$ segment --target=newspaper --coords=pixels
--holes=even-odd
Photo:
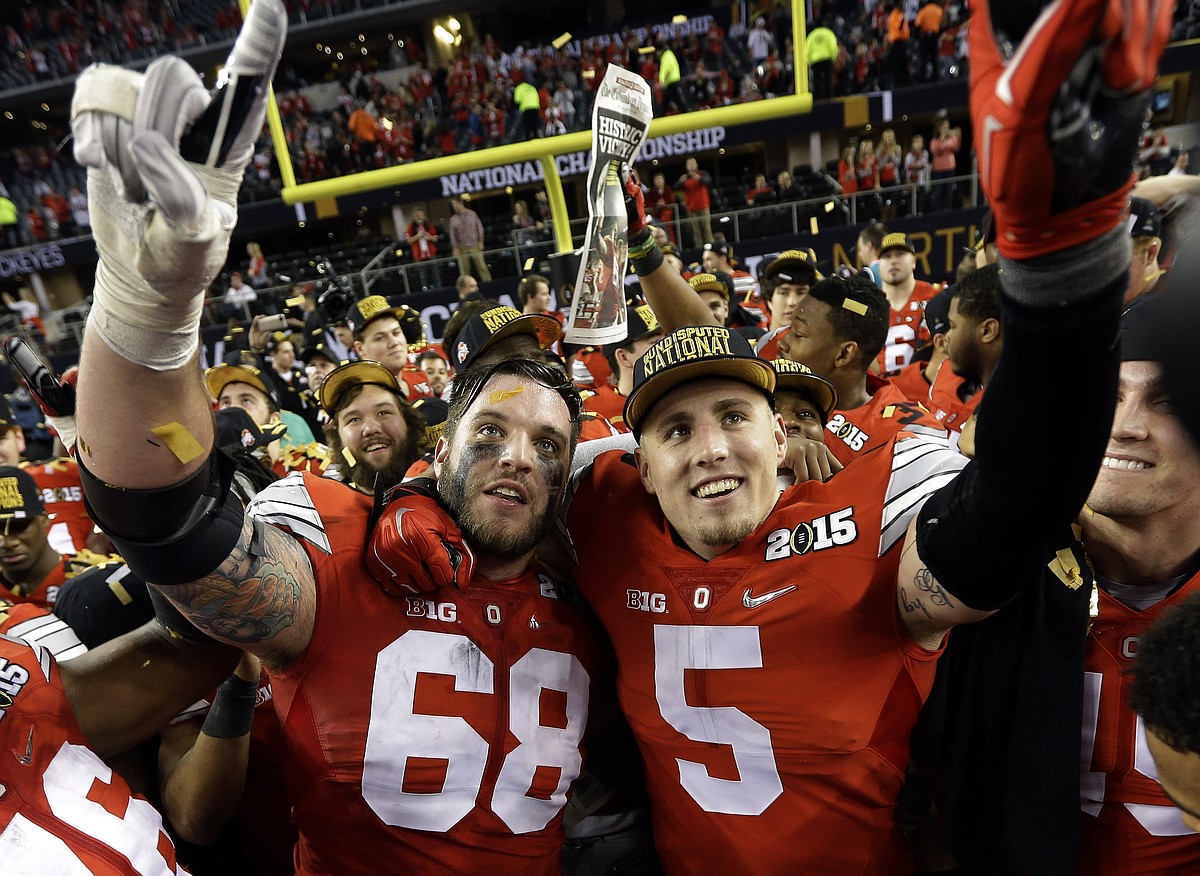
[[[621,163],[632,165],[646,137],[652,117],[651,92],[649,85],[640,76],[615,65],[610,65],[597,91],[592,117],[593,155],[587,182],[589,220],[565,334],[566,341],[579,344],[603,344],[623,341],[627,333],[627,321],[624,280],[628,261],[628,225],[621,174]]]

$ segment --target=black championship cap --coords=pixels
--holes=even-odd
[[[924,318],[931,335],[945,334],[949,329],[948,316],[950,303],[954,293],[954,286],[947,286],[931,299],[926,302],[924,312]]]
[[[247,451],[264,446],[283,437],[286,431],[286,424],[281,421],[261,426],[255,422],[243,408],[233,406],[216,411],[215,416],[215,444],[219,447],[226,447],[236,445]]]
[[[904,249],[911,253],[915,253],[915,249],[911,243],[907,240],[907,236],[902,232],[893,232],[884,236],[880,244],[879,253],[882,256],[887,250],[897,248]]]
[[[311,363],[314,358],[320,357],[324,358],[336,366],[339,360],[333,352],[321,341],[317,341],[312,343],[306,344],[299,358],[307,365]]]
[[[838,399],[837,389],[830,381],[818,375],[803,364],[780,358],[770,363],[776,372],[776,393],[791,391],[803,395],[813,401],[822,413],[822,424],[825,424],[837,405]]]
[[[12,520],[31,519],[44,513],[44,506],[41,499],[41,492],[32,476],[19,468],[11,466],[0,466],[0,520],[5,521]]]
[[[760,390],[771,397],[776,384],[776,374],[770,363],[756,356],[748,340],[742,335],[727,328],[713,325],[684,327],[668,334],[649,348],[638,360],[634,369],[633,388],[624,406],[624,420],[636,437],[640,435],[643,419],[660,399],[673,388],[687,381],[704,378],[727,378],[740,381]]]
[[[1150,200],[1139,197],[1130,197],[1130,214],[1128,220],[1131,237],[1148,236],[1161,237],[1162,227],[1161,215],[1156,205]]]
[[[393,391],[398,397],[403,398],[399,383],[391,371],[378,362],[371,360],[359,360],[342,364],[326,375],[317,392],[318,403],[329,416],[333,417],[340,397],[348,390],[356,386],[365,385],[377,385]]]
[[[733,262],[733,248],[728,242],[724,241],[716,241],[718,242],[706,243],[702,249],[714,252],[721,256],[730,262]]]
[[[714,292],[721,295],[726,302],[730,301],[733,294],[733,281],[731,276],[724,272],[704,273],[695,274],[687,280],[695,292]]]
[[[563,332],[556,318],[543,314],[523,314],[512,307],[500,306],[480,313],[468,320],[459,333],[451,358],[453,366],[460,371],[470,366],[481,353],[501,340],[514,335],[523,334],[533,337],[542,351],[550,348]]]
[[[631,303],[627,303],[627,334],[624,340],[616,346],[622,347],[626,346],[661,328],[659,323],[653,311],[649,305],[645,304],[636,305]]]
[[[768,264],[765,274],[765,280],[780,283],[813,285],[821,278],[821,274],[817,271],[815,254],[810,251],[796,250],[788,250],[783,252]]]
[[[384,296],[372,295],[354,303],[346,314],[345,321],[356,339],[360,341],[367,326],[375,320],[386,317],[394,317],[401,325],[409,346],[423,346],[425,335],[424,328],[419,312],[404,305],[397,307],[392,307]]]
[[[423,452],[428,452],[432,451],[443,434],[445,422],[448,416],[448,403],[442,399],[429,397],[424,397],[416,400],[412,403],[413,408],[419,413],[424,420],[426,425],[420,441],[420,447]]]

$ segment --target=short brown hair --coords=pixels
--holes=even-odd
[[[546,283],[547,289],[551,289],[551,285],[549,281],[545,276],[538,274],[529,274],[522,278],[518,286],[518,293],[522,306],[526,305],[531,297],[535,294],[537,283]]]

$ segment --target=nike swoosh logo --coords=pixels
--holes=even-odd
[[[743,595],[743,604],[746,609],[753,609],[759,607],[791,592],[798,588],[794,584],[786,587],[771,591],[756,597],[752,595],[751,589],[747,588]]]

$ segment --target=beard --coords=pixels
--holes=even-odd
[[[750,535],[758,527],[758,522],[754,521],[750,515],[746,515],[738,519],[723,519],[707,522],[696,530],[696,538],[701,544],[712,547],[718,547],[730,544],[737,544]]]
[[[404,478],[409,466],[405,458],[405,448],[399,444],[393,444],[386,460],[377,466],[365,459],[356,458],[357,464],[351,469],[350,476],[352,484],[369,493],[373,492],[377,487],[385,489],[400,483]]]
[[[491,517],[481,513],[473,506],[471,495],[479,495],[477,490],[470,490],[465,466],[455,470],[443,472],[438,484],[439,493],[444,504],[458,523],[466,542],[477,552],[503,559],[516,559],[534,550],[548,531],[556,510],[553,503],[548,502],[540,514],[536,514],[522,526],[515,526],[506,520]]]

